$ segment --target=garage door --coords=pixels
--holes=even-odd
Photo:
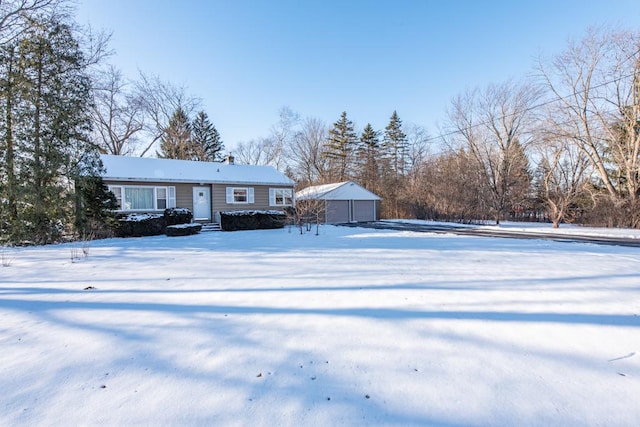
[[[371,221],[375,221],[375,201],[371,200],[354,200],[353,203],[353,220],[358,222]]]
[[[349,222],[349,201],[336,200],[332,200],[326,202],[326,223],[344,223]]]

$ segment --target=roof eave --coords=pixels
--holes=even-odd
[[[152,182],[175,183],[189,183],[212,184],[256,185],[270,185],[291,186],[295,186],[294,182],[258,181],[246,181],[224,180],[213,180],[207,179],[203,180],[193,179],[178,179],[156,178],[143,178],[121,177],[102,176],[103,180],[110,181],[139,182]]]

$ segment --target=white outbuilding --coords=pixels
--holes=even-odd
[[[324,223],[331,224],[353,222],[360,222],[375,221],[379,219],[380,207],[381,198],[375,194],[354,182],[350,181],[335,183],[308,187],[297,192],[296,197],[296,201],[313,200],[317,200],[325,204],[322,208]]]

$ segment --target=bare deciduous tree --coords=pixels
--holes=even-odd
[[[548,214],[554,228],[558,228],[561,222],[573,220],[580,210],[579,201],[586,195],[586,187],[589,181],[589,162],[586,156],[569,141],[565,139],[556,139],[542,138],[537,147],[537,153],[540,160],[538,168],[539,192],[547,208]]]
[[[35,15],[39,13],[45,14],[60,8],[65,2],[62,0],[0,0],[0,45],[10,42],[20,35],[27,27],[27,20]]]
[[[488,205],[497,224],[501,221],[517,198],[512,194],[519,185],[519,178],[526,179],[523,175],[523,151],[530,141],[529,127],[532,122],[531,108],[539,97],[539,92],[532,85],[525,83],[516,84],[510,81],[500,85],[491,85],[482,91],[477,90],[469,91],[454,99],[448,114],[450,123],[455,130],[455,142],[465,148],[473,159],[477,162],[483,175],[483,181],[490,199]]]
[[[614,32],[591,29],[583,40],[571,42],[566,50],[547,64],[540,61],[539,69],[544,84],[557,99],[551,118],[552,130],[557,136],[572,142],[586,157],[598,177],[603,190],[607,193],[616,209],[626,210],[626,223],[620,225],[640,226],[640,82],[640,36],[634,32]]]
[[[423,183],[423,195],[425,202],[423,209],[424,218],[438,220],[444,220],[466,222],[485,219],[487,209],[486,202],[488,198],[485,193],[485,187],[482,182],[483,173],[477,161],[473,158],[462,148],[456,151],[450,150],[427,158],[421,172],[420,178]]]
[[[269,165],[281,170],[289,168],[290,156],[288,151],[295,136],[296,132],[296,126],[299,121],[299,115],[287,107],[282,107],[279,112],[279,121],[271,128],[269,136],[244,142],[240,142],[236,147],[234,153],[236,160],[240,163],[252,165]]]
[[[296,127],[300,121],[299,115],[288,107],[285,106],[280,109],[278,114],[279,118],[278,122],[272,127],[268,138],[268,142],[271,161],[271,165],[278,169],[282,169],[288,166],[287,161],[290,157],[287,151],[291,144],[291,142],[294,138],[296,133]]]
[[[144,120],[141,99],[134,93],[128,91],[128,84],[122,76],[121,72],[111,65],[97,73],[94,79],[94,103],[92,107],[92,114],[94,125],[94,131],[96,135],[98,144],[107,154],[122,155],[131,155],[135,153],[139,142],[138,135],[144,128]]]
[[[426,205],[427,194],[430,185],[425,179],[428,165],[429,147],[430,138],[425,128],[417,125],[410,125],[406,127],[407,129],[407,169],[401,197],[407,211],[405,215],[413,217],[424,219],[428,216],[428,209]]]
[[[306,118],[302,123],[300,129],[291,139],[288,151],[290,157],[292,169],[297,178],[297,181],[303,186],[310,185],[323,182],[323,179],[327,172],[327,159],[323,154],[323,150],[327,135],[327,128],[325,123],[319,119],[315,118]]]
[[[277,163],[276,159],[282,154],[278,147],[273,145],[273,141],[269,138],[260,138],[238,143],[233,153],[236,162],[240,164],[253,165],[269,165],[273,166]]]
[[[316,198],[304,198],[296,201],[293,211],[293,222],[298,226],[301,235],[305,231],[311,231],[312,226],[316,225],[316,235],[319,235],[319,229],[322,222],[324,221],[326,213],[326,204],[324,200]]]
[[[201,100],[188,94],[186,88],[162,81],[158,76],[146,75],[140,71],[135,91],[145,118],[143,132],[145,132],[148,138],[146,144],[140,151],[140,156],[144,156],[163,136],[171,118],[177,109],[181,109],[190,117],[196,109],[200,108]]]

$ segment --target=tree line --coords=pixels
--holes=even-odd
[[[453,98],[446,109],[446,121],[439,136],[431,136],[419,125],[404,126],[395,110],[384,130],[378,130],[368,123],[358,132],[345,111],[330,127],[316,117],[302,119],[288,108],[281,109],[279,122],[272,128],[269,136],[239,144],[234,153],[237,161],[250,164],[270,164],[283,170],[302,186],[352,179],[384,197],[382,217],[399,217],[470,222],[478,220],[518,220],[551,221],[556,227],[564,222],[640,228],[640,35],[636,32],[591,29],[582,39],[571,41],[564,51],[550,58],[539,60],[530,77],[467,90]]]
[[[637,32],[592,30],[581,39],[570,42],[561,54],[539,61],[531,77],[468,90],[453,98],[447,107],[447,119],[437,136],[430,136],[422,126],[403,123],[397,111],[390,111],[389,122],[378,127],[368,122],[359,129],[344,111],[331,126],[314,117],[304,118],[285,106],[266,137],[239,143],[232,152],[237,163],[273,165],[299,183],[299,187],[353,179],[384,198],[382,216],[460,221],[521,219],[551,221],[556,225],[573,221],[599,225],[640,227],[640,38]],[[220,134],[203,109],[201,101],[182,88],[143,71],[132,81],[109,63],[109,36],[77,26],[67,0],[2,0],[0,6],[0,240],[5,243],[48,243],[85,232],[92,221],[105,222],[115,201],[100,179],[99,153],[164,157],[218,162],[227,154]]]

